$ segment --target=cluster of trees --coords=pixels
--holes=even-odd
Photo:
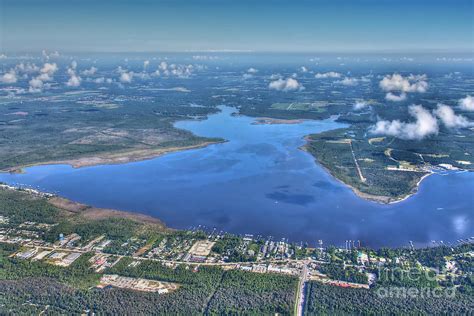
[[[69,267],[65,268],[53,265],[40,261],[22,260],[14,257],[10,259],[9,255],[14,251],[16,251],[15,246],[0,243],[0,280],[9,280],[26,279],[38,277],[45,277],[54,279],[64,283],[72,285],[79,288],[88,288],[97,284],[101,274],[98,274],[89,268],[90,265],[88,261],[93,254],[84,254]]]
[[[432,270],[425,270],[418,268],[413,267],[409,269],[393,268],[380,269],[375,271],[377,278],[377,286],[389,286],[412,287],[423,288],[427,287],[432,288],[436,287],[439,284],[436,280],[436,273]]]
[[[453,254],[453,250],[451,247],[443,246],[433,247],[429,248],[417,249],[413,254],[414,259],[418,261],[425,266],[441,269],[444,267],[446,262],[445,257]]]
[[[30,221],[53,224],[57,221],[60,210],[48,203],[46,199],[36,197],[30,194],[15,190],[0,189],[0,215],[8,217],[10,226],[15,226],[26,221]]]
[[[353,267],[345,267],[345,269],[342,265],[331,263],[333,264],[324,264],[319,267],[319,271],[325,274],[332,279],[356,283],[367,284],[368,278],[366,274],[362,272],[359,272],[357,268]]]
[[[379,292],[375,289],[362,289],[342,288],[334,286],[325,285],[315,282],[308,282],[307,295],[304,310],[306,315],[337,314],[378,315],[393,314],[391,315],[408,314],[459,314],[459,315],[472,313],[474,302],[473,296],[465,295],[461,293],[457,292],[454,298],[448,295],[437,297],[427,295],[423,296],[420,295],[412,297],[408,296],[391,297],[387,295],[387,292]]]
[[[237,262],[256,261],[256,252],[252,256],[247,253],[243,253],[237,249],[242,243],[242,239],[240,237],[233,235],[227,234],[217,241],[212,248],[212,251],[219,254],[224,255],[228,257],[227,261],[232,262]]]
[[[285,315],[291,314],[292,309],[295,303],[295,293],[297,286],[298,280],[294,277],[279,275],[250,273],[234,270],[226,272],[218,289],[213,296],[209,303],[206,313],[210,314],[229,315],[245,314],[268,315],[277,313]]]
[[[61,221],[49,231],[45,234],[45,239],[52,242],[57,240],[59,234],[61,233],[65,235],[76,233],[80,235],[83,240],[91,239],[104,234],[111,239],[124,241],[137,234],[138,229],[143,225],[129,219],[119,218],[110,218],[106,219],[87,221],[83,220],[77,221],[72,221],[69,219],[65,219]]]

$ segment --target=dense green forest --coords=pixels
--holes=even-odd
[[[377,315],[424,314],[470,314],[474,309],[474,297],[456,292],[454,298],[450,296],[452,293],[447,293],[438,297],[419,296],[414,298],[408,297],[382,297],[387,293],[381,293],[381,297],[376,290],[342,288],[328,285],[324,285],[316,282],[309,282],[307,288],[307,296],[305,304],[305,315],[357,314],[368,315]]]

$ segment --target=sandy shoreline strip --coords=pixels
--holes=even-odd
[[[1,172],[19,173],[23,172],[23,169],[30,167],[44,165],[56,165],[63,164],[70,165],[74,168],[86,167],[99,165],[120,164],[153,159],[166,154],[176,152],[195,149],[203,148],[211,145],[226,142],[224,141],[209,141],[198,144],[188,146],[151,149],[140,149],[121,152],[100,154],[96,156],[73,159],[40,162],[31,164],[8,168],[0,171]]]
[[[281,119],[266,117],[257,117],[252,124],[253,125],[267,125],[286,124],[299,124],[305,121],[303,120],[305,119]]]

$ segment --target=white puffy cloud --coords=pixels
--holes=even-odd
[[[388,92],[393,91],[397,91],[406,93],[413,92],[417,92],[422,93],[426,92],[428,88],[427,77],[426,75],[410,75],[406,77],[396,73],[394,74],[385,76],[379,83],[379,85],[383,90]]]
[[[430,135],[437,134],[439,129],[438,122],[435,116],[432,115],[431,112],[419,105],[413,105],[409,107],[409,114],[415,118],[415,122],[402,122],[398,120],[389,121],[385,120],[380,120],[368,130],[373,134],[393,136],[401,139],[410,140],[420,140]]]
[[[149,60],[145,60],[143,64],[143,66],[144,72],[146,70],[150,63],[150,61]]]
[[[194,66],[192,65],[177,65],[173,64],[168,67],[171,69],[171,75],[173,75],[177,77],[185,78],[190,76],[194,70]]]
[[[60,55],[58,51],[55,51],[49,54],[48,53],[46,50],[42,50],[42,54],[43,58],[45,58],[47,60],[51,59],[49,58],[52,57],[59,57]]]
[[[300,69],[300,71],[304,73],[308,72],[308,71],[307,67],[303,66],[301,66]]]
[[[44,85],[43,81],[37,78],[34,78],[29,81],[29,92],[32,93],[37,93],[42,91]]]
[[[67,86],[72,87],[79,87],[81,83],[81,78],[75,74],[72,74],[66,84]]]
[[[336,82],[346,86],[354,86],[358,84],[359,80],[359,79],[347,77],[346,77],[342,80]]]
[[[164,61],[162,61],[159,66],[158,69],[162,71],[166,71],[168,67],[168,64]]]
[[[252,67],[248,69],[247,72],[247,73],[251,74],[255,74],[259,71],[258,70]]]
[[[461,115],[456,115],[453,109],[450,107],[446,105],[438,103],[437,108],[434,112],[435,114],[447,128],[462,128],[470,126],[474,125],[467,119],[467,118]]]
[[[459,106],[462,110],[469,111],[474,111],[474,97],[470,96],[472,95],[467,95],[466,97],[459,100],[458,102]]]
[[[368,105],[366,101],[358,101],[353,105],[353,109],[357,111],[361,110],[367,107]]]
[[[16,83],[17,81],[17,76],[16,72],[12,69],[10,71],[6,73],[1,76],[0,77],[0,82],[2,83],[9,84]]]
[[[331,71],[330,72],[322,73],[317,73],[315,76],[315,78],[319,79],[334,78],[340,78],[341,76],[341,74],[337,72]]]
[[[133,72],[122,72],[119,79],[121,83],[131,83],[133,78]]]
[[[405,92],[403,92],[399,94],[395,94],[391,92],[388,92],[385,97],[386,100],[396,102],[400,102],[406,100],[407,96]]]
[[[296,79],[290,78],[285,79],[287,80],[281,79],[280,79],[270,82],[269,87],[271,89],[277,90],[280,91],[288,91],[303,90],[304,88]]]
[[[248,73],[245,73],[242,75],[243,79],[249,79],[253,78],[253,75]]]
[[[39,67],[34,64],[28,63],[21,63],[17,65],[16,64],[15,69],[16,71],[22,73],[28,73],[26,74],[34,73],[40,71]]]
[[[36,78],[44,82],[45,81],[51,81],[53,80],[52,76],[51,76],[47,73],[43,73],[41,74]]]
[[[92,66],[90,69],[86,69],[82,71],[82,74],[85,76],[90,76],[94,75],[97,71],[98,69],[96,67]]]
[[[175,76],[181,78],[187,78],[192,75],[193,71],[205,69],[207,67],[200,65],[196,65],[188,64],[190,65],[180,64],[172,64],[168,65],[166,62],[162,61],[158,67],[158,69],[152,74],[155,76],[164,76],[166,77],[171,76]]]
[[[347,86],[353,86],[357,85],[361,82],[370,82],[370,76],[363,76],[359,78],[350,77],[346,77],[343,79],[336,82],[337,83]]]
[[[77,63],[78,62],[74,61],[71,63],[71,67],[67,69],[67,72],[70,77],[66,83],[67,86],[70,87],[79,87],[83,78],[79,77],[76,73]]]
[[[42,74],[46,74],[50,76],[52,76],[58,69],[58,67],[56,63],[45,63],[41,69],[40,71]]]

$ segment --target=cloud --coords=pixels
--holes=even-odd
[[[173,75],[177,77],[186,78],[190,76],[193,72],[194,70],[194,66],[192,65],[177,65],[173,64],[168,67],[171,69],[171,75]]]
[[[353,105],[353,109],[357,111],[361,110],[367,107],[368,107],[368,105],[366,101],[358,101]]]
[[[40,72],[47,75],[52,76],[58,69],[58,67],[56,63],[45,63],[41,69]]]
[[[41,74],[36,78],[44,82],[45,81],[52,81],[53,79],[54,78],[47,73],[43,73]]]
[[[41,80],[37,78],[34,78],[29,81],[29,92],[32,93],[38,93],[42,91],[44,85],[42,80]]]
[[[269,87],[269,89],[273,89],[279,91],[283,91],[287,92],[288,91],[303,90],[304,88],[297,80],[292,78],[289,78],[285,80],[284,79],[280,79],[270,82]]]
[[[252,67],[248,69],[247,72],[247,73],[251,74],[255,74],[259,71],[258,70]]]
[[[426,109],[419,105],[413,105],[409,107],[409,114],[417,120],[417,121],[408,123],[397,120],[390,121],[384,120],[380,120],[368,130],[373,134],[393,136],[401,139],[410,140],[420,140],[428,136],[438,133],[439,128],[437,119]]]
[[[253,75],[248,73],[245,73],[242,75],[243,79],[249,79],[253,78]]]
[[[308,72],[308,71],[307,67],[303,66],[301,66],[300,69],[300,71],[304,73]]]
[[[145,60],[143,64],[143,68],[145,72],[148,66],[149,66],[150,62],[149,60]]]
[[[158,67],[158,70],[153,73],[153,75],[158,76],[162,75],[167,77],[170,76],[175,76],[181,78],[187,78],[192,75],[192,74],[195,70],[199,70],[206,69],[206,67],[201,65],[196,65],[188,64],[190,65],[180,64],[172,64],[168,65],[167,63],[163,61]]]
[[[76,73],[77,63],[78,62],[74,61],[71,63],[71,67],[67,69],[67,72],[70,77],[66,84],[69,87],[79,87],[83,78],[79,77]]]
[[[406,77],[396,73],[394,74],[385,76],[379,83],[379,85],[383,90],[388,92],[393,91],[397,91],[407,93],[412,92],[416,92],[423,93],[427,91],[428,87],[427,79],[426,75],[410,75]]]
[[[72,74],[68,81],[67,81],[66,85],[70,87],[79,87],[81,83],[81,78],[75,74]]]
[[[159,66],[158,69],[162,71],[166,71],[167,70],[168,64],[166,62],[162,61]]]
[[[469,122],[469,120],[463,116],[461,115],[456,115],[453,109],[450,107],[446,105],[438,103],[437,108],[434,112],[434,113],[441,121],[447,128],[462,128],[466,127],[473,126],[473,123]]]
[[[58,51],[55,51],[49,54],[48,53],[46,50],[42,50],[42,54],[43,58],[45,58],[47,60],[51,59],[49,58],[52,57],[59,57],[60,55]]]
[[[119,79],[121,83],[131,83],[133,78],[133,72],[122,72]]]
[[[466,97],[459,100],[458,102],[460,109],[467,111],[474,111],[474,97],[470,96],[472,95],[467,95]]]
[[[359,84],[361,82],[370,82],[370,76],[363,76],[360,78],[346,77],[342,80],[335,82],[346,86],[355,86]]]
[[[199,55],[195,55],[191,57],[195,60],[216,60],[220,58],[217,56],[200,55]]]
[[[17,76],[16,72],[12,69],[10,71],[4,74],[0,77],[0,82],[2,83],[9,84],[16,83],[17,81]]]
[[[337,72],[331,71],[330,72],[322,73],[317,73],[315,76],[315,78],[319,79],[334,78],[340,78],[341,76],[341,74]]]
[[[29,63],[23,64],[25,63],[21,63],[15,66],[15,70],[21,73],[29,73],[27,74],[34,73],[40,71],[39,67],[34,64]]]
[[[82,71],[82,74],[85,76],[90,76],[94,75],[97,71],[98,70],[97,68],[92,66],[90,69],[86,69]]]
[[[391,93],[393,92],[388,92],[385,97],[386,100],[396,102],[400,102],[406,100],[407,95],[405,94],[407,93],[403,92],[402,93],[398,95],[396,94]]]
[[[359,80],[360,79],[346,77],[342,80],[336,82],[346,86],[354,86],[358,84]]]

